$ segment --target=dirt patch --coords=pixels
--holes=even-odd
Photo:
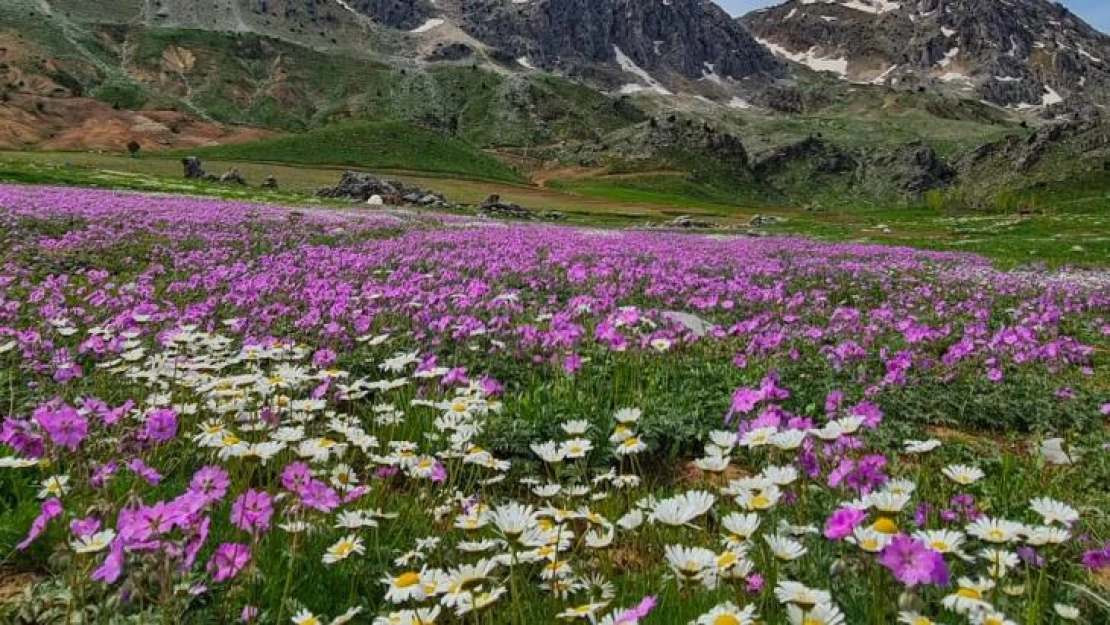
[[[0,604],[5,604],[21,594],[25,588],[34,583],[37,579],[36,575],[29,573],[4,570],[0,569]]]
[[[105,103],[89,98],[58,98],[19,93],[10,96],[9,101],[0,105],[0,149],[35,149],[65,151],[100,151],[123,152],[130,141],[137,141],[144,152],[246,142],[268,138],[278,134],[267,130],[197,120],[181,112],[160,110],[150,111],[117,110]]]
[[[1110,568],[1104,568],[1103,568],[1091,573],[1092,582],[1094,586],[1104,591],[1110,591]]]
[[[739,466],[735,462],[731,462],[722,473],[711,473],[703,471],[697,467],[693,461],[684,463],[676,477],[676,483],[687,487],[708,482],[717,486],[727,486],[730,481],[746,477],[750,477],[754,474]]]

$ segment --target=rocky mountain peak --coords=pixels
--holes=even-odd
[[[544,69],[604,78],[627,84],[629,90],[638,88],[661,90],[684,80],[714,80],[735,79],[781,72],[781,64],[718,6],[709,0],[461,0],[464,29],[477,39],[513,58]]]
[[[794,0],[746,15],[739,20],[761,42],[779,56],[850,81],[908,87],[928,86],[965,92],[999,105],[1023,108],[1052,105],[1064,101],[1105,102],[1110,94],[1110,39],[1056,2],[1041,0]]]

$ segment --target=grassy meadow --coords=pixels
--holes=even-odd
[[[297,210],[248,198],[149,195],[70,187],[0,186],[3,299],[0,304],[0,404],[9,407],[0,434],[0,579],[21,580],[0,613],[10,623],[422,623],[847,623],[1102,623],[1109,617],[1110,501],[1107,496],[1106,274],[998,269],[980,255],[811,239],[499,223],[458,215],[297,204]]]

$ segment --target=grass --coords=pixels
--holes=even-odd
[[[189,154],[204,158],[302,165],[348,166],[366,169],[405,170],[425,171],[437,174],[451,174],[461,178],[507,182],[524,182],[525,178],[496,159],[461,141],[433,131],[398,122],[358,122],[346,124],[338,124],[300,134],[236,145],[217,146],[190,151]]]

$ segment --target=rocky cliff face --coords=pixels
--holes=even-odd
[[[115,13],[127,14],[123,22],[142,22],[150,26],[256,33],[317,47],[334,47],[389,61],[435,59],[437,49],[484,48],[477,59],[515,66],[520,71],[537,68],[592,80],[619,91],[698,91],[697,86],[721,86],[726,94],[728,81],[752,77],[773,78],[785,75],[785,66],[712,0],[207,0],[109,0],[126,9],[102,12],[101,18],[110,20]],[[59,9],[81,8],[81,0],[54,0]]]
[[[519,3],[508,0],[456,0],[464,30],[506,57],[546,69],[575,75],[603,77],[627,85],[627,90],[652,89],[660,91],[683,80],[722,80],[782,74],[782,65],[718,6],[708,0],[535,0]]]
[[[1110,97],[1110,39],[1058,4],[1044,0],[791,0],[782,5],[745,15],[740,21],[775,54],[851,81],[909,87],[929,85],[968,93],[1000,105],[1024,108],[1074,101],[1106,102]]]

